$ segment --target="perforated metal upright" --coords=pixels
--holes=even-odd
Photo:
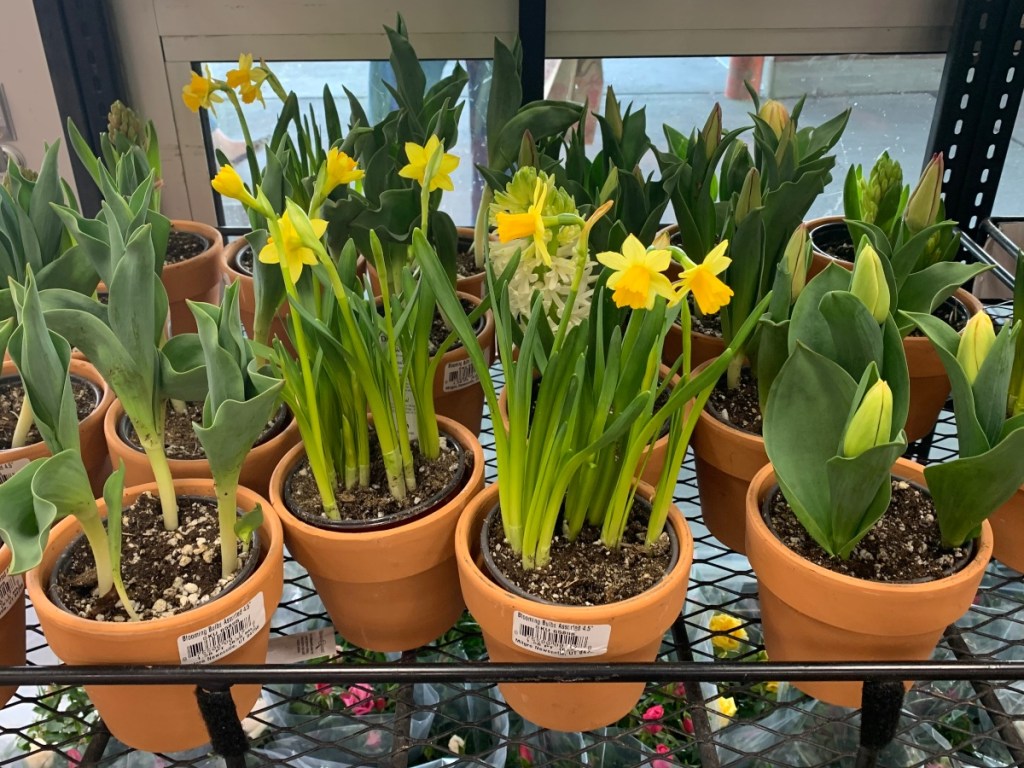
[[[946,60],[929,140],[930,153],[943,152],[946,159],[944,186],[947,216],[960,222],[962,229],[977,240],[983,220],[990,216],[1024,88],[1024,58],[1021,53],[1024,42],[1024,0],[960,0]]]

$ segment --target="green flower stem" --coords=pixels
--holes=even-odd
[[[76,517],[88,542],[96,564],[97,591],[101,597],[107,594],[114,586],[114,578],[110,555],[106,530],[98,513],[95,508],[89,513],[77,514]],[[132,603],[125,601],[125,606],[130,608]]]
[[[493,191],[489,185],[485,184],[475,222],[474,237],[474,252],[475,264],[478,269],[483,269],[489,246],[488,235],[488,228],[489,208],[493,198]]]
[[[23,399],[22,405],[11,441],[11,449],[24,447],[29,432],[34,422],[33,411],[27,393]]]
[[[152,468],[160,499],[165,529],[171,531],[176,530],[179,524],[177,498],[174,482],[163,443],[163,427],[161,423],[155,434],[145,436],[135,422],[137,435]]]
[[[727,370],[727,387],[734,390],[740,383],[742,370],[745,359],[742,355],[736,355],[730,361]]]
[[[357,465],[357,459],[355,439],[354,433],[351,422],[347,417],[342,416],[342,436],[344,448],[344,484],[346,489],[351,489],[357,485],[359,478],[359,469]]]
[[[222,564],[222,578],[230,578],[238,568],[238,562],[235,529],[235,525],[238,519],[237,506],[237,491],[240,471],[240,467],[233,472],[229,473],[220,472],[218,477],[213,478],[217,498],[220,545]]]

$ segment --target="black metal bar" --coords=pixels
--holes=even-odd
[[[892,742],[897,730],[904,697],[903,682],[895,680],[883,681],[871,679],[865,681],[862,688],[861,727],[860,740],[856,763],[856,768],[874,768],[877,764],[881,750]]]
[[[717,751],[713,742],[713,734],[703,696],[700,691],[698,686],[690,685],[685,687],[685,698],[691,709],[691,719],[694,729],[694,735],[697,741],[702,768],[719,768],[720,764]],[[684,619],[680,616],[673,625],[672,630],[673,639],[679,654],[686,663],[695,663]]]
[[[518,32],[522,47],[523,56],[522,81],[524,103],[544,99],[544,72],[546,52],[546,0],[519,0],[519,27]]]
[[[98,765],[103,756],[111,737],[110,731],[101,719],[94,725],[93,734],[79,764],[79,768],[93,768]]]
[[[753,664],[740,662],[698,663],[554,663],[520,664],[476,662],[461,664],[418,664],[411,666],[395,663],[349,666],[327,664],[291,665],[100,666],[34,666],[0,667],[0,685],[203,685],[317,683],[341,684],[372,683],[616,682],[735,682],[744,683],[815,680],[858,681],[874,678],[881,680],[1024,680],[1024,661],[926,661],[918,662],[768,662]]]
[[[999,281],[1012,290],[1014,286],[1014,276],[1003,267],[1001,263],[987,252],[971,237],[964,233],[961,240],[962,248],[978,261],[993,266],[991,272]],[[1009,239],[986,219],[982,226],[981,231],[987,233],[994,239],[1012,256],[1016,258],[1017,249]]]

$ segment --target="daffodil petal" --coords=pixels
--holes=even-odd
[[[629,261],[620,253],[612,251],[605,251],[597,254],[597,259],[599,263],[611,269],[618,271],[625,270],[629,265]],[[609,286],[611,283],[611,278],[609,278]]]
[[[273,244],[269,238],[267,243],[261,250],[258,256],[259,260],[263,263],[272,264],[277,264],[280,260],[276,244]]]

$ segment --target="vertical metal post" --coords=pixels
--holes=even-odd
[[[523,88],[523,103],[544,99],[544,72],[546,52],[545,40],[546,34],[546,0],[519,0],[519,36],[521,41],[523,54],[522,84]]]

